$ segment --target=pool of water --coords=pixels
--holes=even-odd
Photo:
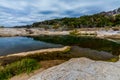
[[[120,44],[120,40],[113,40],[116,42]]]
[[[31,38],[25,37],[0,37],[0,56],[11,54],[22,52],[24,52],[36,50],[50,48],[62,47],[62,45],[48,43],[40,41],[37,41]]]
[[[116,40],[118,44],[119,43],[120,45],[120,40]]]

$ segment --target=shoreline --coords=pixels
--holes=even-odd
[[[72,48],[69,46],[63,46],[65,47],[57,48],[53,48],[38,50],[32,51],[24,52],[13,54],[8,55],[4,56],[0,56],[0,66],[1,66],[12,63],[13,62],[26,58],[30,58],[34,57],[39,58],[41,56],[42,59],[42,55],[44,60],[44,56],[48,55],[50,55],[48,56],[53,55],[57,53],[63,53],[70,52],[68,51]],[[47,60],[47,59],[46,58],[46,60]]]
[[[21,36],[25,37],[23,36],[33,36],[46,35],[68,35],[69,33],[69,31],[60,31],[50,30],[46,30],[39,28],[0,28],[0,37],[10,37]]]
[[[53,29],[46,30],[42,28],[0,28],[0,37],[15,37],[19,36],[17,37],[22,36],[22,37],[29,36],[33,36],[48,35],[69,35],[72,30],[66,31],[55,30]],[[110,29],[109,30],[101,29],[96,29],[95,31],[94,27],[92,30],[92,27],[89,31],[89,27],[88,29],[77,29],[77,31],[78,31],[80,35],[91,36],[93,36],[103,38],[115,38],[120,39],[120,31],[114,31]]]
[[[54,48],[44,49],[31,51],[23,52],[12,54],[7,55],[3,56],[0,56],[0,60],[2,58],[13,57],[17,56],[18,57],[24,57],[28,55],[39,54],[45,54],[54,52],[59,51],[59,52],[63,52],[69,48],[71,47],[68,46],[63,46],[65,47],[58,48]]]

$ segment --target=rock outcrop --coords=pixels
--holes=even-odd
[[[106,12],[102,12],[99,14],[102,14],[110,16],[120,14],[120,8],[116,9],[115,9],[111,11]]]
[[[0,28],[0,37],[5,37],[20,36],[32,36],[47,35],[70,35],[68,34],[72,31],[71,30],[67,31],[61,31],[51,30],[53,29],[49,30],[45,30],[41,28]],[[80,29],[82,30],[78,29],[80,35],[84,35],[85,36],[86,35],[87,37],[87,35],[99,37],[106,37],[110,36],[108,37],[113,36],[119,37],[120,35],[120,31],[113,31],[109,30],[107,31],[98,29],[100,30],[97,30],[91,29],[90,31],[86,29],[87,30],[82,29],[84,30]]]
[[[72,59],[60,65],[56,66],[55,66],[44,71],[36,75],[31,77],[31,78],[28,79],[31,80],[120,80],[120,61],[116,62],[117,63],[110,62],[96,61],[85,58],[75,58],[77,59]]]
[[[32,36],[45,35],[68,35],[69,33],[69,31],[50,31],[44,30],[40,28],[28,28],[30,29],[26,28],[0,28],[0,37],[5,37],[18,36]]]

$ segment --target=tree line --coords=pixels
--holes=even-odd
[[[51,28],[51,27],[56,29],[57,28],[86,28],[101,27],[109,27],[120,26],[120,14],[116,15],[111,15],[99,14],[96,14],[92,15],[87,15],[76,18],[67,18],[67,17],[59,19],[48,20],[40,22],[33,23],[32,25],[27,25],[23,27],[34,27],[47,28]]]

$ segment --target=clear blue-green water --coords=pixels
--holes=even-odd
[[[31,51],[35,50],[44,49],[51,48],[62,47],[62,45],[48,43],[40,41],[37,41],[31,38],[25,37],[0,37],[0,56],[11,54],[22,52]]]

